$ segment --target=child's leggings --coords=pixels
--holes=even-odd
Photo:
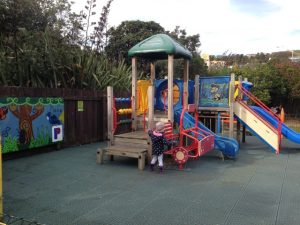
[[[154,155],[152,157],[151,164],[154,165],[158,159],[158,163],[160,167],[163,167],[163,154],[158,155],[160,156]]]

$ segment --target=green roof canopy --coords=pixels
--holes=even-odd
[[[179,43],[167,35],[165,34],[158,34],[150,37],[144,40],[137,44],[129,50],[128,54],[131,58],[135,56],[150,59],[167,59],[169,54],[170,55],[174,55],[174,58],[182,58],[189,59],[193,58],[191,52],[184,47]]]

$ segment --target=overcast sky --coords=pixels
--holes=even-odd
[[[189,35],[200,34],[201,46],[199,50],[203,53],[213,54],[234,53],[239,53],[248,54],[260,52],[269,52],[300,49],[300,0],[114,0],[112,4],[108,20],[109,26],[118,26],[122,21],[129,20],[155,21],[167,30],[174,30],[175,26],[178,25],[186,30]],[[106,0],[97,0],[97,11],[100,12],[102,7],[106,2]],[[77,11],[80,4],[84,4],[86,0],[76,0],[74,10]]]

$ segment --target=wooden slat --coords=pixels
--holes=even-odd
[[[106,150],[105,154],[107,155],[111,155],[122,156],[133,158],[139,158],[140,156],[139,154],[135,153],[121,151],[111,150]]]
[[[134,144],[147,145],[147,140],[143,139],[131,139],[123,138],[115,137],[115,141],[113,141],[117,144],[118,143],[127,143]]]
[[[149,146],[148,145],[145,141],[145,143],[138,143],[124,142],[119,140],[119,141],[114,140],[114,142],[113,146],[123,146],[125,148],[129,148],[127,147],[131,148],[133,146],[137,148],[141,148],[145,149]]]
[[[122,152],[133,153],[137,154],[138,153],[146,152],[147,150],[148,149],[137,148],[132,146],[130,147],[119,146],[113,145],[115,146],[111,146],[103,149],[105,149],[105,151],[109,151],[114,152],[112,151],[118,152]]]
[[[146,132],[142,131],[134,131],[136,132],[132,132],[121,134],[115,135],[115,137],[123,138],[134,139],[138,139],[147,140],[148,134]]]

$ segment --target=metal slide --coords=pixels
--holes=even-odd
[[[217,135],[208,128],[202,123],[198,121],[198,127],[210,133],[215,136],[215,148],[219,150],[226,156],[231,158],[236,157],[237,154],[239,150],[239,146],[238,142],[234,139]],[[183,121],[183,125],[185,129],[190,127],[194,127],[195,121],[194,117],[188,113],[186,112],[184,115]],[[182,109],[178,108],[174,111],[174,118],[177,123],[181,122],[180,121],[180,117]]]
[[[281,129],[282,135],[283,135],[288,139],[293,142],[300,144],[300,133],[295,132],[295,131],[290,128],[285,124],[283,122],[282,127],[282,131]],[[276,130],[278,126],[278,122],[267,112],[262,108],[260,107],[255,106],[251,106],[251,108],[267,121],[268,121]]]
[[[235,102],[234,103],[234,113],[236,116],[240,121],[240,122],[246,126],[248,130],[259,138],[265,143],[274,151],[279,154],[281,135],[277,127],[275,127],[263,117],[258,113],[254,109],[254,107],[251,107],[241,101],[237,101]],[[266,112],[271,117],[272,117],[270,114]]]

